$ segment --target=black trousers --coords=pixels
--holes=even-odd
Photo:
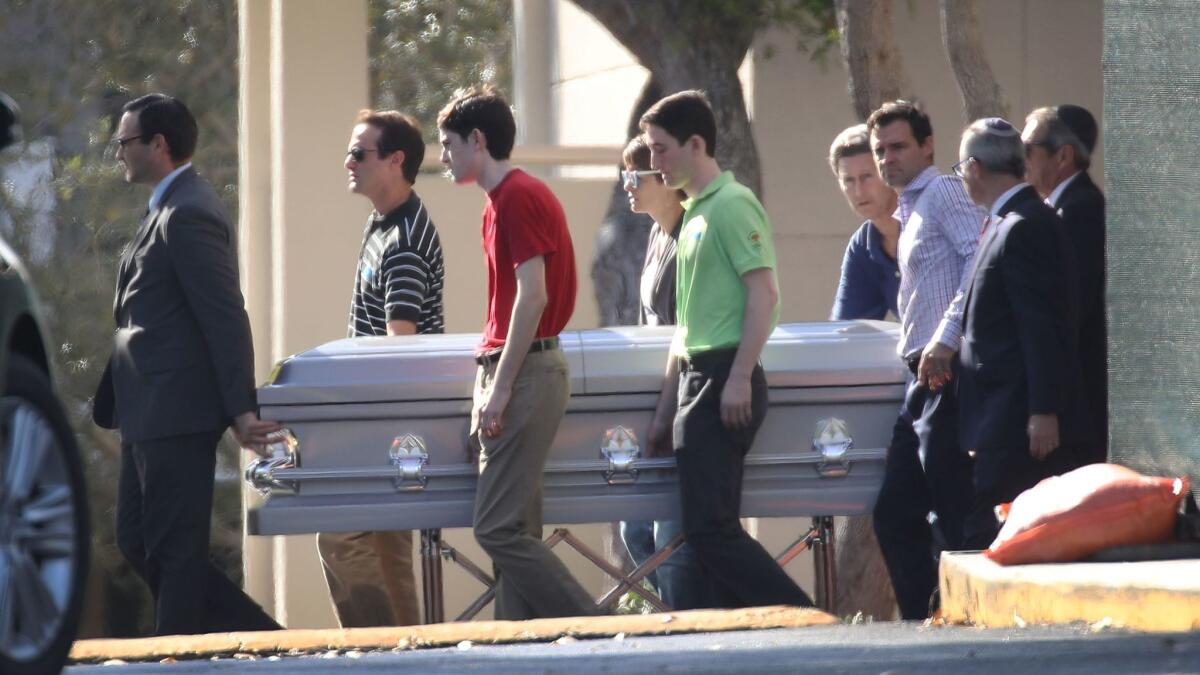
[[[710,582],[717,606],[726,608],[785,604],[809,607],[812,601],[759,543],[743,530],[739,521],[744,459],[767,412],[767,384],[761,366],[755,366],[751,380],[753,422],[747,429],[728,430],[720,419],[720,400],[736,351],[731,349],[703,353],[681,363],[678,410],[674,422],[674,447],[678,470],[685,539],[692,548]]]
[[[940,551],[962,549],[964,520],[972,505],[972,461],[960,450],[957,435],[957,406],[952,385],[933,393],[913,381],[906,396],[906,409],[897,419],[886,459],[884,480],[873,512],[875,532],[894,588],[902,620],[919,620],[929,617],[930,599],[938,583],[937,558]],[[936,527],[927,520],[931,511],[937,515]]]
[[[149,585],[156,606],[156,635],[188,634],[251,630],[275,630],[281,627],[209,561],[209,541],[216,448],[223,432],[208,432],[123,445],[118,491],[116,535],[119,548],[136,573]]]

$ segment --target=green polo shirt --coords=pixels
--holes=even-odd
[[[736,347],[741,340],[746,300],[746,289],[741,276],[752,270],[769,267],[775,276],[776,263],[772,231],[764,208],[750,189],[735,181],[732,171],[725,171],[698,195],[683,202],[685,213],[677,250],[677,330],[672,348],[673,354],[690,356],[708,350]],[[772,315],[772,328],[777,324],[780,310],[777,302]]]

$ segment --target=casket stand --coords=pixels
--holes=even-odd
[[[476,473],[467,440],[475,366],[472,356],[477,334],[340,339],[281,361],[258,394],[262,418],[281,422],[288,431],[271,458],[254,460],[245,470],[246,480],[265,495],[264,503],[247,514],[247,530],[254,535],[420,529],[426,622],[444,621],[441,560],[452,560],[490,588],[457,618],[470,619],[491,600],[490,575],[441,540],[440,529],[471,526]],[[745,463],[742,517],[812,517],[812,526],[776,558],[783,565],[812,547],[818,606],[830,611],[835,594],[833,517],[870,513],[882,479],[886,448],[904,393],[904,371],[895,353],[898,327],[890,322],[787,323],[776,328],[761,356],[770,389],[770,409]],[[673,458],[645,458],[639,442],[656,404],[672,328],[621,327],[563,333],[560,340],[570,367],[571,398],[544,472],[544,522],[567,525],[632,520],[680,518]],[[546,543],[566,542],[617,581],[597,602],[607,609],[668,557],[679,545],[678,540],[626,575],[564,529],[554,529]],[[669,609],[660,599],[639,588],[638,592],[659,610]]]

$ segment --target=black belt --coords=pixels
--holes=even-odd
[[[559,348],[560,342],[558,336],[534,340],[527,353],[535,353]],[[475,359],[478,364],[482,366],[498,363],[504,348],[498,348],[491,351],[476,355]]]

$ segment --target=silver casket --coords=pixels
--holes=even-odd
[[[251,534],[270,535],[339,531],[456,528],[471,525],[476,469],[468,453],[467,436],[476,365],[472,357],[477,334],[341,339],[283,360],[259,394],[262,418],[280,421],[290,432],[287,443],[276,445],[273,458],[255,461],[246,469],[246,479],[267,496],[264,503],[247,514]],[[883,322],[827,322],[780,325],[761,355],[770,388],[770,409],[746,461],[741,512],[748,517],[854,515],[871,510],[882,478],[886,447],[903,397],[904,372],[895,352],[898,326]],[[639,449],[658,396],[672,329],[621,327],[563,333],[560,340],[570,367],[571,400],[545,469],[544,518],[547,523],[567,524],[676,517],[680,514],[672,458],[646,458]]]

